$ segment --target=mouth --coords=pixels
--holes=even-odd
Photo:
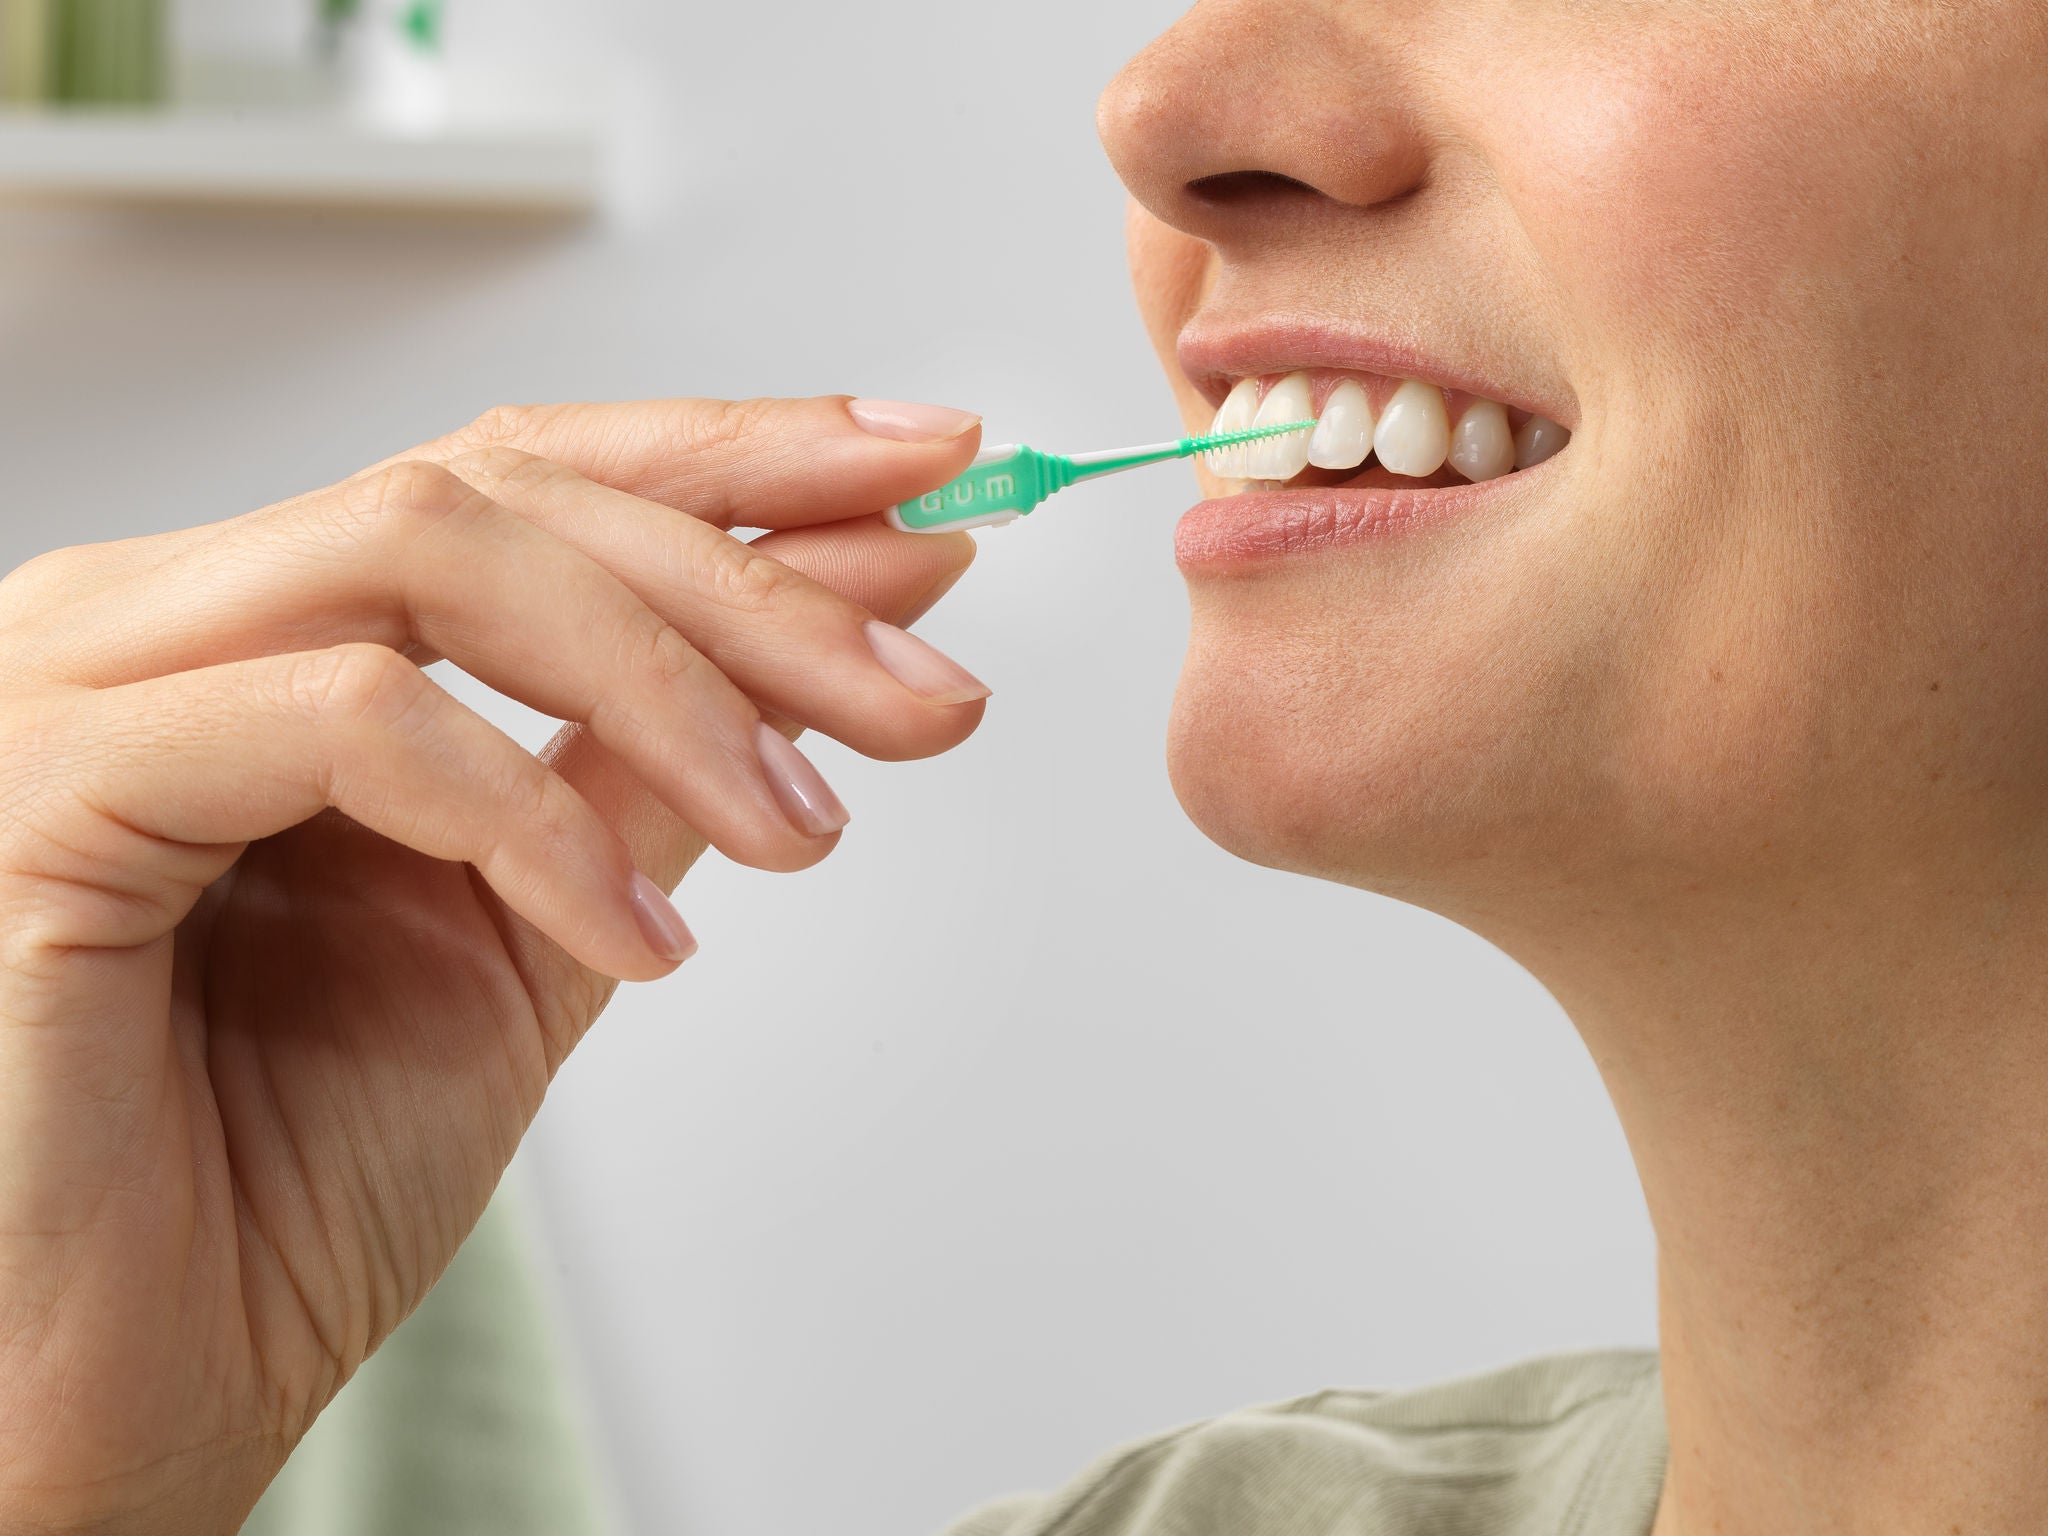
[[[1226,482],[1227,494],[1188,513],[1177,533],[1176,554],[1182,567],[1321,548],[1369,536],[1416,530],[1458,513],[1518,498],[1533,473],[1565,451],[1571,440],[1566,408],[1510,399],[1471,380],[1449,378],[1416,356],[1378,348],[1384,372],[1341,366],[1336,358],[1302,358],[1292,367],[1251,371],[1272,360],[1284,338],[1214,342],[1184,335],[1180,358],[1189,379],[1216,406],[1213,434],[1314,419],[1314,429],[1206,453],[1201,461],[1212,475]]]

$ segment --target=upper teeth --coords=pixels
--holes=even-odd
[[[1452,436],[1448,457],[1453,467],[1472,481],[1490,479],[1508,473],[1515,467],[1515,443],[1505,408],[1496,402],[1482,399],[1471,405],[1462,415]]]
[[[1569,442],[1571,434],[1568,430],[1551,420],[1539,416],[1530,418],[1515,434],[1515,468],[1524,468],[1543,461],[1557,453]]]
[[[1247,444],[1244,478],[1286,480],[1300,473],[1309,463],[1308,432],[1294,432]],[[1254,418],[1253,426],[1278,426],[1314,419],[1309,378],[1305,373],[1291,373],[1269,389]]]
[[[1365,392],[1355,380],[1344,380],[1339,383],[1326,401],[1309,445],[1308,461],[1319,468],[1344,469],[1359,466],[1372,451],[1375,417]]]
[[[1211,428],[1211,435],[1221,435],[1243,431],[1251,427],[1256,414],[1259,396],[1258,380],[1246,377],[1235,385],[1218,410]],[[1214,450],[1205,456],[1205,461],[1213,473],[1226,478],[1249,478],[1245,463],[1251,444]]]
[[[1416,380],[1403,381],[1379,418],[1372,445],[1384,468],[1404,476],[1421,477],[1435,473],[1444,463],[1449,451],[1450,427],[1442,391]]]
[[[1491,400],[1475,400],[1451,423],[1442,390],[1418,380],[1402,380],[1376,416],[1365,388],[1356,379],[1338,379],[1316,413],[1311,375],[1303,371],[1288,374],[1261,395],[1257,378],[1240,379],[1217,412],[1210,432],[1217,434],[1316,418],[1313,434],[1293,433],[1205,454],[1207,468],[1222,478],[1273,481],[1289,480],[1309,466],[1335,470],[1358,468],[1373,453],[1388,471],[1415,479],[1431,475],[1448,463],[1468,480],[1487,480],[1538,463],[1558,452],[1571,434],[1556,422],[1537,415],[1512,430],[1505,407]]]

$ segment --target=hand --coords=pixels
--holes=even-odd
[[[918,758],[954,747],[978,725],[985,688],[901,629],[973,558],[970,540],[895,534],[871,513],[960,473],[979,446],[976,424],[832,399],[743,403],[687,402],[506,411],[330,489],[212,527],[45,556],[0,585],[0,1531],[232,1532],[320,1410],[430,1288],[480,1215],[556,1070],[622,980],[665,976],[694,946],[665,897],[707,844],[760,869],[800,870],[832,850],[844,814],[788,738],[812,726],[875,758]],[[421,673],[443,656],[504,693],[572,724],[536,759]],[[776,529],[749,545],[724,529]]]

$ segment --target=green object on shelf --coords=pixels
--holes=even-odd
[[[440,0],[412,0],[403,13],[401,24],[403,29],[415,44],[423,50],[437,52],[441,48],[443,7]]]
[[[438,55],[443,49],[445,10],[444,0],[317,0],[321,47],[332,57],[344,46],[344,36],[371,29],[386,37],[394,37],[419,54]]]
[[[160,103],[165,93],[165,6],[162,0],[54,0],[51,57],[55,99],[62,102],[129,105]]]
[[[0,104],[36,104],[47,100],[52,93],[52,0],[0,0]]]

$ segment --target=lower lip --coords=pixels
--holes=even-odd
[[[1204,501],[1185,514],[1176,528],[1175,557],[1182,570],[1219,568],[1323,551],[1378,540],[1407,540],[1469,515],[1508,504],[1520,495],[1527,470],[1485,481],[1450,487],[1408,490],[1391,488],[1316,488],[1252,492]]]

